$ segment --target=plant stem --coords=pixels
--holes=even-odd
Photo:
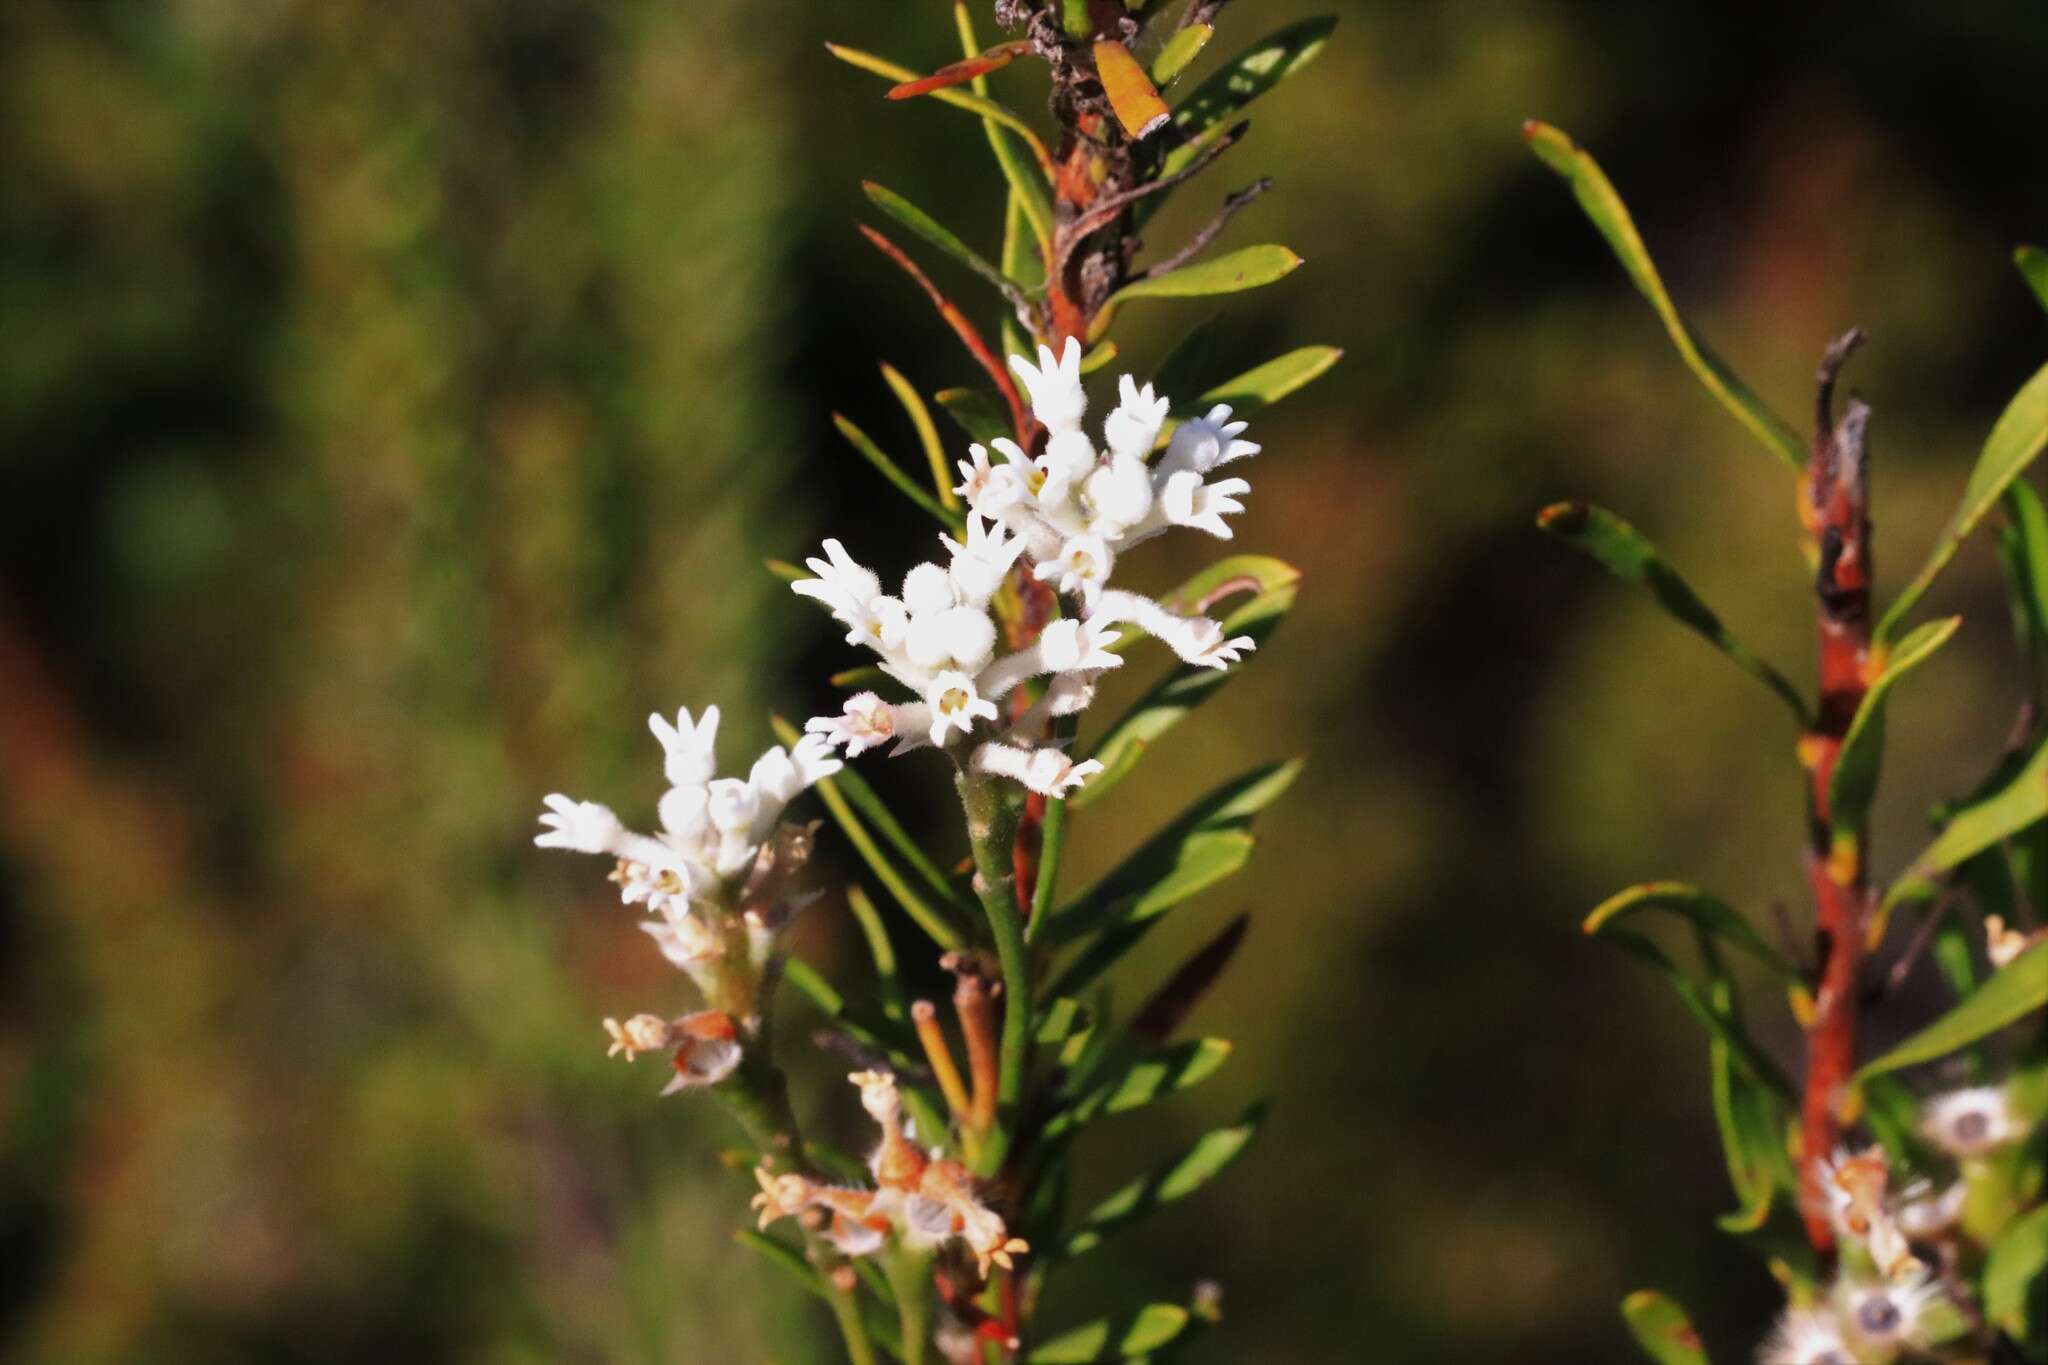
[[[884,1268],[898,1306],[903,1365],[924,1365],[930,1332],[930,1254],[899,1249],[886,1259]]]
[[[1004,985],[1004,1021],[999,1054],[997,1122],[980,1154],[978,1173],[989,1176],[1000,1169],[1013,1136],[1010,1130],[1022,1089],[1029,1032],[1032,988],[1016,892],[1012,852],[1016,815],[994,778],[972,772],[963,764],[956,776],[976,867],[976,888],[988,920]]]

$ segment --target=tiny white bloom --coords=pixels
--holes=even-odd
[[[835,617],[851,627],[860,628],[870,616],[870,605],[880,592],[879,579],[873,572],[852,559],[838,540],[828,538],[822,543],[828,558],[809,557],[805,563],[816,577],[797,581],[791,585],[794,592],[814,599],[826,606]]]
[[[685,849],[692,847],[702,837],[707,821],[708,792],[705,786],[677,786],[664,793],[656,809],[663,830],[672,844]]]
[[[1045,669],[1053,673],[1090,672],[1121,666],[1123,659],[1106,648],[1116,637],[1115,628],[1097,622],[1066,618],[1051,623],[1041,632],[1038,644]]]
[[[1152,473],[1141,460],[1127,456],[1119,456],[1092,472],[1086,483],[1083,493],[1095,519],[1095,525],[1111,534],[1118,534],[1144,521],[1152,509],[1155,498]]]
[[[1932,1141],[1959,1158],[1980,1156],[2023,1138],[2027,1128],[2013,1112],[2002,1087],[1982,1086],[1953,1091],[1927,1101],[1922,1114],[1923,1129]]]
[[[957,597],[962,603],[984,608],[1000,588],[1005,577],[1025,547],[1022,537],[1007,534],[1001,524],[993,523],[977,512],[966,518],[966,539],[963,544],[943,534],[941,538],[952,555],[949,572]]]
[[[1036,497],[1041,509],[1063,503],[1087,480],[1098,464],[1097,452],[1084,433],[1075,430],[1054,432],[1048,439],[1045,451],[1034,463],[1037,479]]]
[[[623,1023],[613,1018],[606,1018],[602,1024],[612,1040],[606,1057],[623,1055],[629,1063],[640,1053],[656,1051],[668,1046],[674,1036],[670,1022],[658,1016],[642,1013],[633,1016]]]
[[[1928,1344],[1923,1340],[1927,1310],[1941,1297],[1941,1286],[1922,1270],[1901,1280],[1844,1280],[1836,1286],[1835,1297],[1838,1317],[1857,1346],[1888,1352]]]
[[[1100,536],[1082,535],[1067,539],[1057,558],[1039,564],[1034,571],[1039,580],[1054,582],[1058,591],[1077,597],[1085,604],[1092,605],[1106,584],[1114,567],[1115,557],[1108,544]]]
[[[1250,484],[1242,479],[1224,479],[1212,484],[1205,484],[1201,476],[1191,471],[1182,471],[1169,476],[1160,490],[1159,504],[1167,519],[1174,524],[1202,530],[1222,539],[1231,539],[1233,533],[1222,517],[1244,510],[1236,495],[1248,492]]]
[[[901,595],[902,602],[912,617],[943,610],[956,605],[957,599],[946,567],[932,562],[925,562],[914,566],[906,575]]]
[[[1759,1365],[1856,1365],[1855,1359],[1833,1314],[1809,1309],[1788,1309],[1780,1318],[1775,1330],[1758,1355]]]
[[[723,833],[749,832],[760,802],[759,794],[749,781],[725,777],[709,784],[708,816],[713,827]]]
[[[925,698],[931,710],[930,737],[934,745],[944,745],[949,733],[955,730],[964,735],[970,731],[977,719],[996,720],[998,713],[995,704],[979,695],[973,678],[959,671],[949,670],[934,676],[926,691]]]
[[[1142,464],[1152,450],[1170,409],[1169,400],[1156,394],[1149,383],[1140,388],[1128,373],[1119,381],[1120,404],[1104,419],[1104,438],[1113,459],[1132,459]]]
[[[1230,422],[1231,408],[1218,404],[1204,417],[1183,422],[1176,430],[1160,463],[1160,468],[1172,471],[1188,470],[1205,475],[1220,464],[1257,454],[1262,448],[1255,443],[1237,439],[1247,426],[1244,421]]]
[[[578,802],[557,792],[543,798],[546,811],[538,818],[547,831],[534,838],[536,846],[563,849],[591,854],[616,852],[624,833],[622,824],[609,808],[594,802]]]
[[[806,723],[807,732],[823,736],[828,743],[843,748],[849,758],[888,741],[895,734],[895,709],[873,691],[864,691],[847,698],[839,716],[810,718]]]
[[[684,914],[665,920],[641,920],[638,927],[653,940],[661,953],[672,965],[687,971],[721,955],[722,950],[714,933],[696,915]]]
[[[675,1053],[673,1061],[674,1076],[659,1094],[666,1096],[693,1088],[715,1085],[738,1067],[743,1051],[737,1040],[732,1038],[695,1039],[686,1037]]]
[[[672,786],[701,785],[711,780],[716,770],[715,743],[720,717],[718,706],[706,706],[694,725],[688,708],[679,708],[673,725],[658,713],[649,716],[649,727],[664,749],[666,777]]]
[[[1085,784],[1087,780],[1103,770],[1103,765],[1094,759],[1076,763],[1060,750],[1052,747],[1025,749],[1003,743],[987,743],[977,749],[974,762],[979,770],[1016,780],[1028,789],[1052,797],[1061,797]]]
[[[1014,355],[1009,358],[1010,367],[1026,388],[1034,415],[1052,432],[1077,429],[1086,407],[1086,396],[1081,384],[1080,369],[1082,350],[1077,338],[1069,337],[1057,359],[1050,348],[1042,345],[1038,349],[1038,364],[1035,368],[1024,356]]]

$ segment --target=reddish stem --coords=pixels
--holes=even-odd
[[[1025,406],[1007,370],[958,306],[938,290],[912,259],[883,234],[865,224],[857,224],[862,234],[920,286],[936,309],[992,380],[1008,406],[1021,444],[1029,445],[1028,437],[1034,425],[1034,420]]]

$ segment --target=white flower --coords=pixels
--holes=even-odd
[[[1053,673],[1094,672],[1120,666],[1124,660],[1106,647],[1114,641],[1116,633],[1113,627],[1099,622],[1065,618],[1047,625],[1041,632],[1038,645],[1045,670]]]
[[[925,699],[931,710],[930,737],[934,745],[942,746],[952,730],[964,734],[969,732],[977,719],[996,720],[998,712],[993,702],[980,696],[973,678],[959,671],[947,670],[934,677],[926,690]]]
[[[1213,484],[1205,484],[1200,474],[1190,471],[1180,471],[1168,476],[1159,492],[1159,506],[1166,519],[1173,524],[1202,530],[1221,539],[1231,539],[1233,533],[1222,517],[1243,511],[1238,495],[1248,492],[1250,485],[1246,480],[1234,478],[1221,480]]]
[[[1077,597],[1087,606],[1092,607],[1106,584],[1114,567],[1115,557],[1107,543],[1099,536],[1083,535],[1067,539],[1056,559],[1040,563],[1033,572],[1041,580],[1055,583],[1058,591]]]
[[[1155,498],[1152,473],[1141,460],[1126,456],[1119,456],[1094,471],[1085,483],[1084,496],[1093,513],[1093,528],[1107,535],[1118,535],[1144,521],[1152,510]]]
[[[912,617],[904,642],[904,651],[913,663],[924,669],[939,669],[950,665],[969,672],[978,671],[992,657],[996,642],[995,626],[984,608],[964,606],[951,606],[938,610],[921,613]]]
[[[984,609],[1000,588],[1005,577],[1025,547],[1023,538],[1006,534],[1001,524],[993,523],[977,512],[966,517],[966,540],[962,544],[943,534],[941,539],[951,553],[949,574],[959,602]]]
[[[1038,366],[1034,367],[1021,356],[1010,356],[1010,367],[1026,388],[1034,415],[1052,432],[1077,429],[1086,407],[1086,396],[1079,377],[1082,351],[1078,338],[1069,337],[1057,359],[1049,347],[1042,345],[1038,348]]]
[[[694,849],[704,834],[708,821],[708,792],[706,786],[677,786],[665,793],[658,804],[657,811],[663,830],[670,845],[680,850]]]
[[[1204,616],[1184,617],[1172,612],[1151,598],[1121,590],[1110,590],[1104,593],[1088,619],[1104,626],[1130,620],[1169,647],[1186,662],[1220,669],[1238,662],[1242,655],[1256,647],[1249,636],[1226,637],[1220,624]]]
[[[533,840],[538,847],[559,848],[590,854],[618,852],[624,833],[623,825],[609,808],[594,802],[578,802],[557,792],[544,797],[545,813],[540,816],[540,824],[547,829]]]
[[[929,561],[913,566],[906,575],[900,598],[912,617],[944,610],[957,604],[957,598],[946,567]]]
[[[1051,513],[1055,505],[1064,503],[1097,467],[1098,459],[1095,448],[1080,430],[1055,431],[1048,439],[1045,451],[1033,464],[1038,477],[1036,496],[1040,511]]]
[[[1760,1365],[1857,1365],[1839,1325],[1830,1313],[1803,1309],[1789,1309],[1782,1315],[1771,1337],[1761,1349],[1757,1358]]]
[[[695,915],[683,914],[668,920],[642,920],[638,927],[653,940],[662,954],[673,965],[687,972],[721,955],[722,950],[714,933]]]
[[[1910,1239],[1930,1240],[1947,1231],[1960,1217],[1967,1187],[1959,1180],[1937,1194],[1929,1182],[1922,1180],[1900,1192],[1895,1218],[1901,1232]]]
[[[1835,1300],[1839,1319],[1856,1345],[1887,1353],[1908,1347],[1924,1347],[1925,1312],[1942,1297],[1941,1286],[1923,1271],[1900,1281],[1843,1281],[1836,1286]]]
[[[841,714],[833,717],[815,717],[806,721],[806,732],[822,736],[830,744],[843,748],[849,758],[888,741],[896,732],[896,709],[872,691],[864,691],[846,699]]]
[[[708,814],[712,826],[722,833],[746,832],[751,830],[760,802],[758,793],[750,782],[734,778],[714,780],[708,787]]]
[[[670,1022],[658,1016],[643,1013],[632,1016],[622,1025],[617,1019],[607,1018],[602,1023],[612,1042],[606,1057],[623,1055],[629,1063],[640,1053],[656,1051],[668,1046],[674,1036]]]
[[[717,706],[705,707],[700,718],[693,724],[689,710],[681,707],[673,724],[657,713],[649,716],[649,728],[663,747],[665,758],[665,775],[672,786],[700,786],[710,781],[716,770],[715,744],[720,715]]]
[[[759,758],[750,772],[749,782],[761,799],[764,807],[772,805],[771,820],[798,794],[818,781],[839,771],[844,765],[832,752],[829,741],[820,736],[806,734],[787,752],[779,746],[772,747]]]
[[[1052,797],[1061,797],[1085,784],[1087,780],[1104,769],[1100,761],[1088,760],[1077,764],[1057,748],[1024,749],[1007,744],[990,742],[982,745],[975,753],[974,764],[979,770],[1016,780],[1028,789]]]
[[[1112,459],[1130,459],[1142,464],[1151,452],[1171,407],[1167,398],[1157,396],[1149,383],[1140,389],[1131,375],[1124,375],[1119,383],[1120,404],[1104,419],[1104,439]]]
[[[2026,1134],[2026,1125],[2014,1114],[2002,1087],[1982,1086],[1958,1090],[1929,1100],[1922,1110],[1922,1126],[1930,1140],[1957,1157],[1978,1157],[2018,1140]]]
[[[1261,447],[1254,443],[1236,438],[1248,427],[1244,421],[1230,422],[1230,406],[1218,404],[1205,417],[1184,422],[1177,428],[1158,467],[1169,472],[1185,470],[1206,474],[1218,465],[1259,453]]]
[[[880,594],[879,580],[873,572],[852,559],[838,540],[828,538],[823,543],[828,559],[808,558],[805,563],[816,577],[797,581],[791,585],[794,592],[821,602],[839,620],[855,632],[850,641],[868,632],[873,618],[872,604]]]

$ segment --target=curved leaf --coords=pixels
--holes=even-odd
[[[1161,170],[1161,179],[1175,173],[1193,161],[1206,146],[1211,135],[1248,104],[1312,62],[1324,47],[1338,20],[1330,16],[1317,16],[1288,25],[1253,44],[1206,78],[1176,109],[1172,119],[1186,140],[1166,157]]]
[[[1125,1059],[1105,1078],[1052,1117],[1041,1130],[1044,1140],[1052,1141],[1096,1119],[1130,1112],[1164,1097],[1191,1088],[1212,1076],[1230,1056],[1234,1048],[1227,1039],[1203,1037]]]
[[[1063,1333],[1031,1349],[1023,1358],[1033,1365],[1084,1365],[1088,1362],[1125,1359],[1141,1356],[1170,1343],[1187,1329],[1193,1317],[1187,1307],[1154,1302],[1116,1319],[1101,1319]]]
[[[999,399],[984,391],[965,388],[949,388],[935,393],[934,398],[948,415],[972,441],[986,445],[1013,434],[1010,422]]]
[[[1536,520],[1539,528],[1575,546],[1621,580],[1641,588],[1671,616],[1716,647],[1733,662],[1765,684],[1789,706],[1802,726],[1807,720],[1807,708],[1798,691],[1779,670],[1750,651],[1728,629],[1647,538],[1627,522],[1600,507],[1582,502],[1564,502],[1545,507]]]
[[[1722,900],[1685,883],[1655,882],[1636,885],[1615,894],[1588,914],[1581,927],[1589,935],[1601,933],[1608,926],[1647,910],[1668,910],[1686,919],[1701,931],[1745,950],[1786,978],[1797,979],[1798,971],[1742,916]]]
[[[1158,87],[1165,88],[1178,78],[1203,50],[1214,34],[1214,25],[1198,23],[1178,28],[1161,48],[1153,61],[1150,71],[1151,78]]]
[[[1856,1082],[1945,1056],[2048,1006],[2048,941],[2036,943],[2013,961],[1987,978],[1976,990],[1933,1023],[1858,1071]]]
[[[1728,1045],[1732,1061],[1750,1077],[1784,1099],[1794,1092],[1781,1071],[1747,1034],[1740,1021],[1715,1007],[1700,984],[1681,970],[1654,942],[1632,931],[1607,928],[1600,937],[1652,967],[1667,979],[1690,1013],[1704,1025],[1711,1037]]]
[[[1903,899],[1923,899],[1936,893],[1935,879],[2027,828],[2048,817],[2048,744],[2043,744],[2006,787],[1955,813],[1937,836],[1887,892],[1882,903],[1887,909]]]
[[[1524,125],[1523,134],[1537,156],[1569,183],[1584,212],[1608,242],[1635,284],[1657,313],[1682,358],[1711,394],[1762,444],[1796,472],[1804,468],[1804,445],[1792,427],[1774,412],[1704,344],[1698,341],[1673,303],[1625,205],[1596,161],[1561,130],[1533,119]]]
[[[1962,501],[1939,537],[1925,565],[1884,614],[1873,633],[1876,642],[1888,642],[1926,590],[2009,485],[2048,447],[2048,365],[2044,365],[2027,381],[1996,422],[1965,485]]]
[[[1983,1273],[1984,1310],[1988,1319],[2017,1341],[2026,1341],[2048,1329],[2048,1203],[2024,1213],[2008,1225],[1988,1253]]]
[[[1285,277],[1302,264],[1302,258],[1286,247],[1275,244],[1261,244],[1241,248],[1158,275],[1135,280],[1110,295],[1089,327],[1089,341],[1094,341],[1106,332],[1118,308],[1131,300],[1145,298],[1191,298],[1231,293],[1260,287]]]
[[[1092,53],[1104,92],[1118,121],[1130,139],[1140,141],[1167,124],[1171,118],[1171,112],[1146,71],[1119,40],[1104,39],[1093,42]]]
[[[973,113],[1023,139],[1040,165],[1049,176],[1052,166],[1051,158],[1035,131],[1015,112],[985,96],[951,87],[930,90],[931,98]],[[899,84],[923,79],[915,71],[870,53],[844,45],[827,42],[825,46],[829,53],[843,62]]]
[[[2039,495],[2026,480],[2015,480],[2003,494],[2008,522],[1998,531],[1997,552],[2005,575],[2020,654],[2032,668],[2032,694],[2036,707],[2048,707],[2048,512]]]
[[[1881,672],[1869,686],[1838,751],[1829,785],[1829,818],[1839,837],[1862,830],[1876,789],[1885,741],[1885,713],[1890,691],[1898,681],[1945,644],[1962,622],[1958,616],[1923,624],[1911,634],[1886,658]]]
[[[1057,1247],[1057,1256],[1071,1259],[1099,1246],[1108,1235],[1140,1219],[1157,1208],[1185,1198],[1216,1177],[1250,1145],[1264,1121],[1266,1107],[1257,1104],[1234,1126],[1209,1131],[1176,1159],[1116,1190],[1091,1209]]]
[[[1623,1299],[1620,1311],[1635,1341],[1657,1365],[1710,1365],[1703,1343],[1682,1306],[1657,1291],[1640,1290]]]
[[[1320,377],[1342,358],[1342,348],[1325,345],[1314,345],[1291,351],[1204,392],[1187,406],[1187,415],[1200,416],[1216,403],[1229,404],[1235,418],[1243,419],[1258,413]]]
[[[881,373],[909,417],[925,451],[932,478],[934,495],[949,514],[959,514],[961,501],[953,486],[943,447],[928,406],[907,379],[889,363],[880,362]]]
[[[834,413],[832,419],[835,427],[845,439],[901,493],[949,529],[958,532],[962,524],[962,514],[946,508],[912,479],[854,423],[843,415]]]
[[[862,186],[866,195],[877,207],[921,238],[986,280],[1009,297],[1020,297],[1016,285],[1005,278],[999,270],[950,230],[899,194],[876,182],[863,180]]]
[[[2044,309],[2048,309],[2048,253],[2037,246],[2023,244],[2015,249],[2014,258],[2016,266]]]

